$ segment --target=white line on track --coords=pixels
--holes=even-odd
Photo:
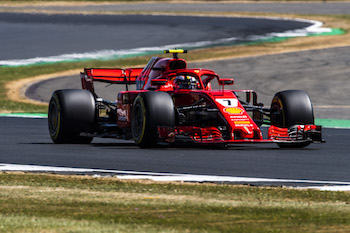
[[[325,191],[350,191],[350,182],[332,181],[303,180],[285,179],[258,178],[246,177],[217,176],[209,175],[182,174],[149,172],[127,171],[116,170],[96,169],[76,168],[62,167],[44,166],[28,165],[8,164],[0,163],[0,171],[20,171],[43,172],[60,172],[83,173],[95,173],[95,176],[103,176],[101,173],[115,174],[116,177],[120,179],[147,179],[155,181],[173,181],[196,182],[219,182],[242,183],[277,183],[304,184],[313,185],[311,184],[326,185],[324,186],[296,187],[297,188],[308,188],[317,189]]]

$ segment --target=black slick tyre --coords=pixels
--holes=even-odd
[[[54,143],[81,144],[88,144],[92,141],[93,137],[88,137],[80,136],[81,133],[88,133],[92,131],[95,119],[95,100],[92,94],[88,90],[70,89],[63,90],[58,90],[54,92],[50,100],[48,114],[48,124],[50,136]]]
[[[131,126],[132,135],[134,140],[137,145],[143,148],[153,147],[156,146],[158,139],[158,126],[174,127],[175,123],[175,111],[173,102],[171,97],[168,93],[151,91],[152,92],[145,92],[138,95],[135,99],[133,105],[132,113]]]
[[[314,116],[312,104],[310,99],[306,92],[299,90],[290,90],[286,91],[278,92],[274,97],[271,104],[271,124],[280,127],[288,127],[299,124],[302,125],[310,124],[314,124]]]
[[[278,92],[274,97],[271,104],[271,113],[270,117],[272,125],[284,128],[288,128],[295,125],[303,125],[314,124],[314,118],[313,107],[310,99],[306,92],[301,90],[288,90],[286,91]],[[310,144],[310,142],[304,142],[302,143],[288,144],[280,143],[277,144],[281,147],[286,147],[290,148],[292,147],[297,148],[304,147]]]

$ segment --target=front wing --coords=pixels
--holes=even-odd
[[[203,127],[205,128],[190,126],[177,126],[173,128],[165,127],[158,127],[159,142],[178,143],[188,143],[211,144],[231,144],[254,143],[277,143],[280,145],[292,145],[318,142],[320,143],[325,142],[322,138],[322,127],[314,125],[296,125],[288,128],[282,128],[274,126],[270,126],[268,132],[268,138],[264,139],[236,139],[233,134],[230,140],[223,139],[221,132],[215,127]]]

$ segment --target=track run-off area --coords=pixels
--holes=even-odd
[[[191,63],[192,67],[201,67],[215,70],[222,77],[235,77],[236,89],[255,89],[261,101],[268,106],[274,93],[286,89],[304,89],[309,93],[314,105],[317,124],[325,125],[324,132],[325,144],[314,144],[306,148],[296,150],[280,149],[274,144],[235,145],[225,148],[194,147],[143,149],[138,148],[130,141],[103,139],[95,139],[91,145],[56,145],[52,143],[48,133],[46,115],[0,114],[0,131],[2,136],[0,140],[0,171],[41,171],[74,174],[90,174],[128,179],[140,178],[156,180],[228,183],[319,188],[323,190],[350,190],[350,178],[348,173],[350,166],[347,143],[350,139],[349,77],[350,71],[349,47],[339,47],[326,49],[256,57]],[[139,20],[120,23],[117,30],[111,30],[115,27],[113,20],[93,15],[88,17],[69,15],[64,23],[58,13],[108,11],[112,11],[114,7],[126,11],[139,10],[164,12],[171,6],[172,11],[180,11],[186,4],[121,4],[117,6],[112,5],[58,6],[32,6],[29,10],[42,13],[34,16],[23,6],[0,6],[0,10],[23,12],[18,14],[8,13],[1,13],[0,24],[19,32],[29,24],[28,33],[32,30],[41,33],[40,28],[54,31],[60,34],[70,32],[74,43],[63,40],[62,47],[51,45],[62,39],[51,40],[55,35],[45,34],[46,41],[37,41],[37,37],[22,41],[18,36],[17,41],[24,44],[16,55],[11,47],[5,46],[0,59],[3,65],[10,65],[6,62],[32,61],[36,58],[50,58],[60,56],[73,49],[78,49],[73,53],[82,54],[86,52],[113,50],[117,52],[139,48],[150,48],[180,44],[201,47],[196,42],[207,42],[224,43],[236,41],[245,43],[254,36],[263,37],[279,29],[278,33],[307,28],[311,22],[299,21],[283,21],[264,19],[240,20],[233,23],[224,18],[210,18],[210,24],[203,16],[201,26],[184,26],[188,18],[184,17],[176,24],[177,16],[164,17],[163,24],[156,24],[155,18],[164,16],[136,16]],[[63,88],[81,88],[78,74],[74,76],[62,77],[34,84],[27,89],[26,95],[32,99],[47,102],[53,90]],[[331,3],[314,5],[302,4],[276,4],[274,8],[277,13],[300,13],[325,14],[324,11],[340,14],[350,8],[350,3]],[[213,11],[254,12],[270,12],[269,4],[209,4]],[[85,32],[92,25],[101,30],[85,43],[79,43],[81,32],[76,31],[76,25],[71,22],[76,22]],[[210,11],[207,4],[199,4],[195,7],[203,12]],[[99,39],[97,35],[104,35],[104,30],[111,31],[111,37]],[[56,13],[44,24],[45,13]],[[136,34],[144,34],[141,45],[133,46],[141,39]],[[151,32],[162,31],[161,35],[154,39]],[[131,25],[135,26],[134,35],[127,33]],[[28,24],[24,24],[20,17],[30,19]],[[191,30],[196,30],[195,36],[187,36]],[[147,26],[138,24],[149,20]],[[126,18],[118,16],[120,21],[125,22]],[[221,41],[222,37],[231,40]],[[128,37],[118,36],[126,33]],[[35,49],[30,50],[32,42]],[[191,18],[195,23],[198,18]],[[98,43],[93,43],[97,40],[103,40]],[[118,89],[110,92],[117,93]],[[267,29],[264,24],[270,25]]]

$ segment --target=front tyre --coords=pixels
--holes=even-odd
[[[297,90],[290,90],[286,91],[278,92],[274,97],[271,104],[271,115],[270,117],[272,125],[283,128],[289,128],[295,125],[307,125],[314,124],[314,118],[313,107],[311,101],[309,97],[305,91]],[[311,143],[309,142],[304,142],[296,143],[298,142],[289,144],[285,143],[278,143],[278,146],[282,148],[299,148],[307,146]]]
[[[48,119],[48,124],[50,136],[54,143],[83,144],[89,144],[93,138],[80,136],[82,132],[88,133],[92,130],[95,119],[95,100],[92,94],[86,90],[66,89],[64,90],[58,90],[54,92],[49,102]]]
[[[313,109],[311,101],[309,97],[305,91],[297,90],[289,90],[287,91],[278,92],[274,97],[271,104],[271,124],[276,126],[281,127],[287,128],[294,125],[301,125],[314,124],[314,116]]]
[[[174,104],[170,95],[164,92],[156,92],[152,91],[150,92],[145,92],[138,95],[134,101],[133,105],[132,114],[131,125],[132,135],[134,140],[137,145],[144,148],[156,146],[158,139],[158,126],[174,127],[175,123],[175,111]]]

